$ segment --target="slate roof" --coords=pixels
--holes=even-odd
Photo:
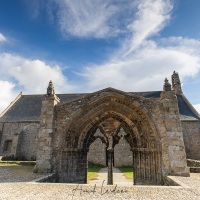
[[[26,121],[38,121],[40,120],[40,116],[41,110],[42,99],[44,95],[22,95],[8,110],[1,118],[0,116],[0,122],[7,122]],[[66,103],[79,98],[86,95],[87,94],[59,94],[56,96],[60,99],[60,103]]]
[[[4,114],[1,118],[0,116],[0,122],[8,122],[27,121],[39,121],[40,119],[41,105],[43,95],[22,95]],[[190,108],[189,106],[181,95],[177,95],[179,108],[180,116],[182,120],[198,120],[199,118]],[[57,95],[60,100],[60,103],[65,103],[78,99],[87,95],[86,93],[82,93],[80,94],[59,94]],[[131,92],[129,93],[133,94],[147,98],[159,98],[161,93],[161,91],[155,91],[151,92]]]
[[[23,121],[38,121],[40,116],[41,107],[42,99],[43,95],[22,95],[7,111],[0,119],[0,122],[6,122]]]
[[[159,98],[162,91],[151,91],[149,92],[128,92],[132,94],[133,94],[147,98]]]
[[[198,119],[198,120],[200,119],[198,115],[194,113],[184,99],[182,95],[177,95],[179,110],[181,120],[194,120]]]

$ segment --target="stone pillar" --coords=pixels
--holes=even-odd
[[[107,184],[109,185],[113,185],[113,151],[114,153],[113,149],[109,149],[108,151],[107,149],[107,154],[108,158],[107,156],[108,162],[108,179]]]
[[[49,86],[47,89],[47,95],[44,96],[42,102],[41,114],[40,121],[40,127],[38,135],[38,148],[37,152],[36,165],[34,171],[37,172],[45,173],[49,173],[51,172],[52,146],[52,136],[54,129],[54,113],[55,105],[60,101],[54,93],[52,82],[50,80]]]
[[[137,163],[136,158],[136,151],[132,150],[133,158],[133,184],[136,185],[136,172],[137,168],[136,163]]]
[[[187,167],[186,158],[185,148],[183,140],[183,135],[182,131],[180,118],[177,98],[175,92],[169,86],[168,80],[166,79],[165,81],[164,90],[161,94],[161,96],[160,100],[164,110],[164,117],[166,132],[166,142],[168,149],[165,150],[168,151],[169,159],[168,164],[169,169],[168,171],[170,175],[174,175],[189,176],[189,168]],[[162,163],[166,163],[164,159]]]

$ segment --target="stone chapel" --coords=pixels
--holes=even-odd
[[[133,184],[161,184],[164,177],[168,175],[189,176],[189,171],[185,158],[200,160],[200,116],[183,93],[178,73],[174,72],[171,78],[171,85],[167,79],[165,79],[162,91],[136,92],[125,92],[111,88],[107,88],[93,93],[65,94],[57,94],[55,93],[52,81],[50,81],[46,94],[40,95],[35,94],[29,95],[23,95],[21,92],[16,98],[0,116],[0,155],[5,157],[10,155],[13,159],[20,160],[36,160],[35,172],[52,173],[56,174],[58,182],[73,183],[87,183],[87,170],[88,162],[95,163],[108,167],[108,184],[113,184],[112,173],[113,166],[132,166],[134,173]]]

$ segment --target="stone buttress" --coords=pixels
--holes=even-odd
[[[42,104],[41,112],[40,127],[38,135],[38,142],[37,159],[36,166],[34,170],[36,172],[51,173],[52,171],[52,167],[51,163],[52,157],[52,137],[54,129],[54,111],[55,107],[59,101],[59,100],[55,94],[52,82],[50,80],[47,90],[47,94],[43,97]]]
[[[186,158],[185,147],[183,139],[183,135],[182,131],[180,118],[179,113],[178,103],[176,94],[174,90],[171,90],[171,85],[168,81],[166,78],[164,86],[163,91],[161,94],[160,100],[162,105],[164,109],[164,119],[166,131],[168,150],[169,159],[168,164],[169,175],[189,176],[189,168],[187,167]]]

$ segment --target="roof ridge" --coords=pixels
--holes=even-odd
[[[137,91],[133,92],[127,92],[130,93],[144,93],[157,92],[162,92],[162,90],[158,90],[156,91],[141,91],[135,92]]]
[[[24,93],[22,96],[42,96],[46,94],[26,94],[24,95]]]
[[[83,95],[92,94],[90,93],[61,93],[63,94],[59,93],[61,94],[55,94],[58,95]]]
[[[95,93],[93,92],[85,92],[81,93],[56,93],[56,95],[85,95]],[[127,93],[146,93],[159,92],[163,92],[160,90],[156,90],[158,91],[132,91],[126,92],[122,91],[122,92]],[[46,94],[24,94],[21,96],[41,96]],[[120,89],[119,91],[121,91]]]

